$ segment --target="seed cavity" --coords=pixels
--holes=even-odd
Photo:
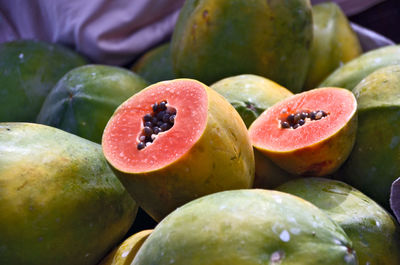
[[[144,115],[142,119],[143,121],[143,128],[140,135],[139,134],[138,140],[137,149],[141,150],[150,145],[151,145],[156,138],[159,133],[167,131],[173,127],[176,115],[176,109],[172,107],[168,106],[168,101],[164,100],[160,102],[156,102],[151,106],[152,112]]]
[[[305,122],[319,120],[328,116],[330,114],[322,110],[310,111],[306,110],[302,110],[295,113],[290,113],[284,118],[280,120],[280,124],[281,128],[286,129],[295,129],[307,123]],[[281,112],[286,114],[288,113],[286,109],[284,109],[286,110]]]

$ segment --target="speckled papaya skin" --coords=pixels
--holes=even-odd
[[[353,91],[358,101],[359,123],[356,141],[354,148],[343,168],[341,172],[345,181],[360,190],[386,208],[390,209],[389,203],[390,193],[390,189],[392,182],[400,176],[400,69],[400,65],[384,67],[374,72],[361,81]]]
[[[142,246],[131,265],[169,264],[186,265],[254,265],[265,264],[298,265],[306,264],[311,265],[329,265],[358,264],[350,241],[340,226],[335,223],[317,207],[299,197],[285,193],[271,190],[252,189],[246,190],[224,191],[199,198],[177,209],[160,222]]]
[[[0,95],[0,122],[34,122],[47,95],[52,88],[63,75],[73,68],[86,64],[88,62],[83,57],[71,50],[60,45],[30,40],[19,40],[0,44],[0,84],[1,88]]]
[[[97,143],[101,143],[102,135],[105,126],[117,107],[128,98],[144,88],[149,84],[144,79],[128,70],[123,68],[104,65],[87,65],[75,68],[64,75],[50,92],[46,98],[37,117],[36,122],[58,128],[74,134]]]
[[[15,265],[72,265],[94,265],[116,244],[121,240],[133,222],[137,208],[136,204],[109,167],[103,155],[100,145],[55,128],[37,124],[25,123],[0,123],[0,264]]]
[[[226,77],[242,74],[254,74],[266,77],[294,92],[299,92],[304,83],[309,62],[309,54],[312,38],[312,19],[311,6],[309,0],[291,0],[287,1],[275,0],[258,0],[234,1],[228,0],[190,0],[185,2],[173,33],[171,45],[171,52],[174,72],[179,77],[187,77],[196,79],[209,85]]]
[[[240,116],[225,98],[206,85],[202,84],[206,90],[208,97],[208,116],[206,126],[200,138],[189,151],[169,165],[154,171],[141,173],[121,172],[115,168],[117,174],[124,185],[141,208],[157,221],[159,221],[178,207],[198,197],[224,190],[250,188],[253,184],[255,168],[254,155],[253,150],[246,127]],[[157,86],[158,82],[151,86]],[[165,82],[176,82],[174,80]]]
[[[313,18],[313,40],[311,48],[311,57],[309,69],[303,90],[313,89],[338,67],[362,54],[362,50],[360,42],[356,34],[352,29],[346,16],[340,8],[335,2],[327,2],[312,6]]]
[[[226,98],[235,108],[241,116],[247,127],[249,127],[254,120],[266,109],[276,103],[292,95],[292,92],[276,83],[264,77],[250,74],[239,75],[225,78],[211,85],[210,87]]]
[[[372,50],[348,62],[342,66],[337,69],[318,85],[320,87],[333,86],[340,87],[352,90],[357,86],[359,82],[373,72],[378,69],[386,66],[400,64],[400,45],[391,45]]]
[[[155,83],[161,81],[170,80],[176,78],[173,71],[171,54],[170,49],[170,43],[168,42],[155,47],[144,54],[139,58],[131,68],[131,70],[138,74],[150,83]]]
[[[345,183],[340,181],[323,178],[304,178],[296,180],[289,181],[276,189],[296,195],[311,202],[325,212],[329,217],[340,225],[352,241],[354,250],[356,251],[359,263],[364,265],[369,264],[392,265],[400,264],[400,230],[397,221],[383,208],[371,199],[356,189]]]

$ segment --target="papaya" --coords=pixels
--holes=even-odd
[[[353,248],[357,254],[359,264],[368,264],[395,265],[400,264],[400,231],[398,223],[395,220],[386,210],[360,191],[345,183],[340,181],[324,178],[303,178],[290,181],[278,187],[277,190],[298,196],[312,203],[322,210],[333,220],[341,226],[353,243]]]
[[[268,1],[260,0],[243,0],[239,1],[223,0],[189,0],[184,3],[172,35],[171,50],[173,69],[176,76],[196,79],[208,85],[227,77],[243,74],[253,74],[263,76],[285,87],[293,92],[299,92],[304,84],[310,59],[309,56],[312,39],[312,12],[309,0],[272,0]]]
[[[369,75],[358,84],[353,90],[358,102],[359,124],[357,131],[356,140],[354,148],[345,164],[344,164],[340,174],[343,180],[361,191],[376,201],[387,209],[390,209],[389,203],[390,193],[390,189],[392,182],[400,176],[400,65],[394,65],[379,69]]]
[[[373,72],[378,69],[386,66],[400,64],[400,45],[390,45],[379,48],[371,50],[346,63],[337,69],[332,73],[325,78],[318,86],[319,87],[335,86],[352,90],[357,86],[359,82]]]
[[[341,227],[333,221],[320,209],[299,197],[279,191],[255,189],[236,190],[224,191],[208,195],[190,202],[175,210],[160,222],[143,244],[133,260],[132,265],[168,264],[189,265],[220,265],[224,264],[241,265],[276,264],[287,265],[291,264],[326,265],[358,264],[351,242]]]
[[[18,40],[0,44],[0,84],[1,88],[0,95],[0,122],[34,122],[48,93],[56,83],[65,73],[74,68],[88,63],[86,59],[74,51],[61,45],[31,40]]]
[[[249,74],[243,74],[222,79],[211,85],[210,87],[226,98],[235,108],[241,116],[247,127],[249,127],[254,120],[267,108],[289,96],[294,95],[289,90],[270,80],[261,76]]]
[[[353,94],[345,89],[333,87],[325,87],[311,90],[296,94],[277,103],[263,112],[252,124],[249,129],[250,138],[254,147],[284,170],[292,174],[304,176],[322,176],[330,174],[338,170],[348,157],[354,145],[357,127],[357,103]]]
[[[170,42],[159,45],[151,49],[140,57],[134,64],[131,68],[132,71],[138,74],[150,83],[154,83],[167,80],[175,79],[175,77],[172,66],[172,60],[170,50]]]
[[[102,144],[104,155],[117,174],[121,181],[141,208],[149,214],[154,220],[159,221],[178,207],[196,198],[212,193],[224,190],[249,188],[253,185],[255,166],[253,150],[246,127],[240,116],[230,103],[218,93],[201,82],[191,79],[175,79],[154,84],[137,93],[119,106],[109,121],[103,133]]]
[[[312,7],[313,19],[313,43],[312,41],[310,56],[311,56],[310,63],[305,83],[303,90],[309,90],[316,87],[331,73],[338,67],[362,54],[362,50],[360,42],[356,34],[351,27],[348,19],[339,6],[334,2],[326,2],[324,3],[317,4]]]
[[[148,230],[144,230],[136,233],[130,236],[126,239],[117,247],[104,258],[98,265],[130,265],[133,259],[137,253],[141,246],[153,230],[149,228]]]
[[[102,134],[106,124],[116,108],[127,99],[148,85],[146,81],[138,75],[128,70],[119,67],[103,65],[85,65],[71,70],[64,75],[51,90],[45,100],[37,117],[36,122],[58,128],[95,142],[101,143]]]
[[[15,265],[92,265],[98,263],[124,236],[133,222],[137,209],[137,205],[107,164],[100,145],[53,127],[38,124],[14,122],[15,123],[0,123],[0,264]]]

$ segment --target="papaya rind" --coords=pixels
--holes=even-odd
[[[395,220],[386,210],[364,194],[358,190],[343,182],[324,178],[304,178],[296,180],[290,181],[278,187],[277,190],[290,193],[299,196],[315,205],[325,212],[329,217],[340,225],[349,237],[357,254],[359,264],[370,264],[393,265],[400,264],[400,231],[398,223]]]
[[[28,123],[0,123],[0,210],[2,214],[0,221],[0,263],[10,265],[28,264],[33,265],[68,265],[73,264],[80,265],[95,264],[116,244],[121,240],[130,227],[136,215],[137,206],[110,168],[104,158],[100,145],[52,127]]]
[[[207,123],[201,136],[188,152],[170,164],[159,169],[146,172],[127,172],[113,165],[112,159],[107,158],[107,152],[105,155],[109,162],[114,168],[116,173],[121,181],[141,208],[157,221],[159,221],[172,211],[187,202],[201,196],[223,190],[232,189],[250,188],[253,184],[255,167],[254,155],[246,127],[237,111],[219,94],[207,86],[195,80],[190,80],[201,84],[207,92],[208,98],[208,112]],[[172,82],[189,79],[177,79],[163,82]],[[151,89],[160,83],[156,83],[145,89]],[[116,111],[123,108],[123,103]]]
[[[356,58],[348,62],[342,66],[337,69],[332,73],[323,81],[318,85],[320,87],[333,86],[345,88],[351,90],[363,79],[373,72],[378,69],[386,66],[400,64],[400,45],[391,45],[372,50],[363,54]]]
[[[244,190],[224,191],[199,198],[184,205],[173,212],[157,225],[137,254],[132,265],[167,264],[172,261],[176,264],[197,265],[221,265],[225,264],[242,265],[271,264],[298,264],[304,261],[309,265],[324,264],[356,264],[355,255],[351,248],[351,243],[342,229],[315,206],[299,197],[277,191],[256,189]]]

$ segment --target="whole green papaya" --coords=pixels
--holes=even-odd
[[[219,192],[196,199],[175,210],[160,222],[143,244],[133,260],[132,265],[148,265],[152,264],[163,265],[169,264],[184,265],[251,265],[268,264],[291,265],[299,264],[316,265],[329,265],[358,264],[350,241],[340,226],[331,220],[328,216],[315,206],[299,197],[286,193],[271,190],[253,189],[245,189]]]
[[[52,44],[40,41],[28,40],[19,40],[0,44],[0,122],[34,122],[49,91],[64,74],[74,68],[88,63],[82,56],[67,48],[57,44]]]
[[[234,0],[187,0],[182,8],[172,36],[171,51],[174,72],[179,77],[193,78],[209,85],[226,77],[243,74],[254,74],[266,77],[294,92],[299,92],[304,84],[309,62],[309,53],[312,40],[312,16],[310,0]]]
[[[369,75],[358,84],[353,90],[358,103],[358,115],[359,119],[355,145],[348,159],[342,168],[341,173],[343,180],[361,191],[376,201],[387,209],[390,209],[389,203],[390,193],[390,189],[392,182],[400,176],[400,65],[393,65],[378,70]]]
[[[108,121],[118,106],[127,99],[148,85],[147,81],[131,71],[119,67],[103,65],[86,65],[73,69],[64,75],[50,92],[44,102],[36,121],[39,123],[55,127],[77,135],[100,144],[103,131]]]
[[[358,190],[343,182],[325,178],[303,178],[290,181],[278,187],[277,190],[293,194],[311,202],[325,212],[328,216],[339,224],[349,237],[357,254],[359,264],[364,264],[395,265],[400,264],[400,227],[393,217],[383,208],[370,198]]]
[[[103,155],[101,146],[90,141],[55,128],[38,124],[26,123],[0,123],[0,264],[15,265],[94,265],[122,239],[134,220],[137,209],[137,203],[133,200],[109,167]]]

